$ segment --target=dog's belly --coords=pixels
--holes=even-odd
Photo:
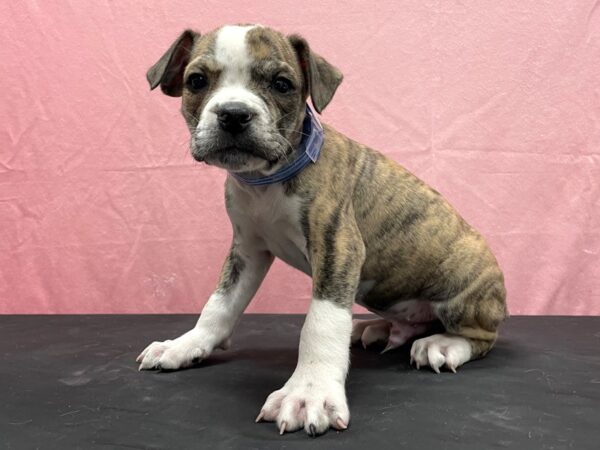
[[[401,300],[393,303],[389,308],[383,309],[375,307],[368,301],[369,293],[373,291],[375,284],[375,280],[363,280],[359,285],[356,302],[370,311],[391,322],[424,323],[430,322],[438,319],[431,304],[428,300],[420,299],[413,299]]]
[[[394,322],[424,323],[433,321],[437,318],[429,301],[425,300],[405,300],[397,303],[385,311],[371,310],[381,317]]]

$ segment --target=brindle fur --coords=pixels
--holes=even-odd
[[[376,151],[355,142],[325,125],[325,141],[319,163],[306,169],[287,186],[288,195],[300,194],[303,198],[313,199],[304,203],[303,213],[307,218],[304,230],[311,253],[323,253],[328,285],[322,287],[332,293],[344,291],[346,277],[352,274],[353,260],[360,261],[364,258],[360,273],[361,280],[375,280],[374,286],[361,301],[365,306],[382,312],[400,301],[419,299],[432,301],[437,315],[447,331],[470,339],[474,357],[483,356],[492,346],[497,336],[498,327],[507,314],[503,275],[493,255],[481,235],[465,222],[441,195],[405,169]],[[342,301],[346,296],[337,295]],[[315,285],[320,289],[319,279]]]
[[[472,344],[472,358],[484,356],[494,344],[499,326],[507,314],[505,299],[506,294],[502,272],[483,238],[457,214],[442,196],[404,168],[376,151],[349,139],[328,126],[324,126],[325,140],[319,161],[283,185],[286,195],[302,198],[301,225],[307,244],[312,269],[314,298],[334,301],[347,309],[355,298],[359,281],[374,280],[374,286],[360,301],[370,308],[381,312],[400,302],[412,299],[428,300],[448,333],[465,337]],[[294,146],[300,141],[304,103],[308,94],[319,112],[326,106],[341,81],[341,73],[319,56],[311,52],[304,40],[298,36],[287,37],[268,28],[255,28],[248,33],[247,42],[255,64],[256,91],[274,114],[280,133]],[[218,79],[219,67],[211,67],[211,54],[214,41],[214,32],[203,37],[188,31],[179,39],[188,44],[192,35],[194,46],[188,50],[188,59],[184,62],[175,44],[147,75],[152,86],[160,85],[168,95],[183,94],[183,112],[191,131],[197,124],[199,115],[214,86],[210,84],[202,95],[196,95],[181,87],[181,79],[163,76],[162,72],[175,52],[180,65],[189,63],[182,78],[200,67],[213,79]],[[261,81],[277,70],[283,71],[300,89],[287,97],[274,96],[260,86]],[[234,285],[244,267],[243,260],[236,251],[235,242],[221,274],[220,288],[227,289]],[[228,177],[226,189],[229,204],[232,179]],[[236,228],[234,236],[244,232]]]
[[[227,292],[238,282],[240,274],[245,269],[245,262],[236,247],[237,246],[235,240],[225,260],[217,287],[221,292]]]

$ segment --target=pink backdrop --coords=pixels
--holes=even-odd
[[[512,314],[600,314],[600,2],[581,0],[516,0],[467,2],[432,0],[360,2],[338,1],[247,1],[45,2],[23,1],[0,3],[0,313],[197,312],[212,290],[231,235],[222,200],[224,173],[195,163],[188,152],[188,133],[179,112],[179,100],[149,92],[144,73],[185,26],[205,31],[226,23],[258,22],[305,35],[314,48],[345,72],[345,81],[322,118],[348,135],[385,152],[441,191],[487,237],[505,271]],[[310,280],[277,262],[250,308],[251,312],[304,312],[310,295]]]

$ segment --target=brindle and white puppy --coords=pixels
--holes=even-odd
[[[433,323],[441,323],[446,332],[415,340],[410,353],[416,367],[429,366],[437,372],[443,366],[452,371],[469,360],[484,356],[493,347],[499,326],[506,314],[503,274],[483,238],[435,191],[395,162],[325,126],[323,147],[319,159],[289,181],[263,186],[250,186],[230,174],[271,174],[292,158],[300,140],[308,95],[319,114],[329,103],[343,77],[340,72],[312,50],[300,36],[286,36],[263,26],[226,26],[203,36],[189,30],[184,32],[146,74],[152,89],[159,86],[166,95],[183,97],[181,109],[191,132],[191,151],[194,158],[229,171],[225,187],[226,207],[233,226],[233,241],[217,287],[209,299],[195,327],[178,338],[149,345],[138,358],[140,369],[178,369],[208,357],[215,348],[228,348],[234,327],[261,283],[275,256],[312,277],[313,297],[301,334],[297,367],[285,385],[268,397],[256,420],[276,421],[281,433],[303,428],[313,437],[332,427],[345,430],[350,418],[345,392],[351,339],[366,344],[379,340],[387,341],[387,349],[399,346],[414,336],[424,334]],[[355,300],[383,318],[353,324],[351,310]]]

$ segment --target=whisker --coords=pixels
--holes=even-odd
[[[309,136],[309,134],[302,131],[291,129],[281,128],[277,128],[278,131],[286,131],[290,132],[304,136]]]

